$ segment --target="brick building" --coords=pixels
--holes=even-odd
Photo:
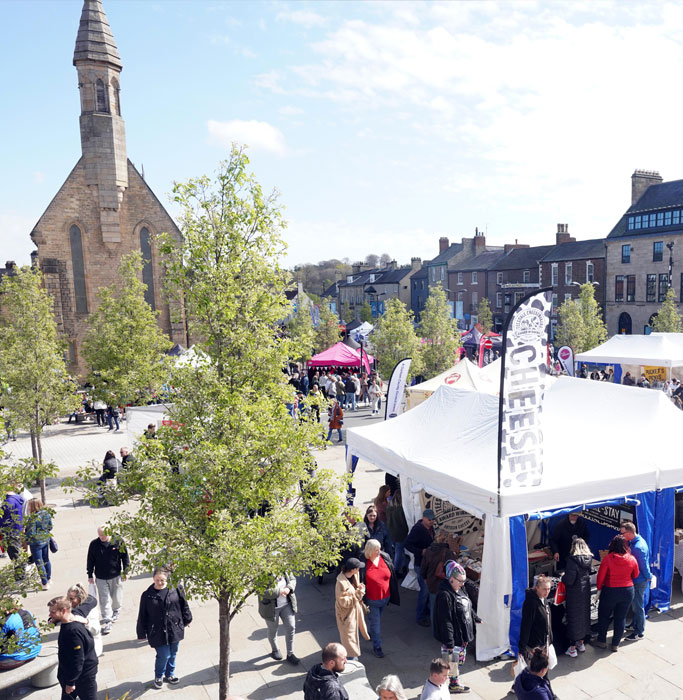
[[[636,170],[631,177],[631,205],[606,238],[606,272],[607,276],[605,309],[608,334],[641,334],[651,330],[651,323],[667,293],[670,284],[674,285],[680,313],[683,300],[683,268],[681,262],[683,254],[683,180],[665,182],[657,171]]]
[[[116,281],[118,264],[123,255],[135,250],[141,251],[145,262],[142,277],[147,286],[147,301],[160,312],[159,323],[174,342],[186,343],[184,325],[163,300],[161,266],[153,241],[153,235],[166,232],[180,238],[180,231],[127,156],[124,121],[122,116],[120,77],[122,64],[101,0],[84,0],[73,60],[77,72],[81,106],[80,123],[82,155],[31,232],[31,237],[37,248],[37,259],[48,290],[54,298],[56,319],[60,331],[69,342],[69,371],[82,376],[86,370],[79,352],[88,316],[97,307],[97,290]]]

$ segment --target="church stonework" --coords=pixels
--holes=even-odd
[[[181,234],[174,222],[128,158],[126,152],[125,127],[121,112],[120,76],[122,65],[101,0],[84,0],[73,60],[77,70],[81,109],[80,122],[82,156],[31,232],[31,237],[37,248],[38,263],[44,275],[46,287],[55,300],[55,314],[59,329],[69,343],[69,370],[75,376],[85,376],[86,369],[80,354],[80,345],[87,328],[87,317],[96,309],[98,288],[115,283],[121,257],[132,251],[141,251],[144,261],[143,280],[148,286],[146,299],[159,313],[159,324],[174,342],[185,344],[184,322],[177,308],[173,313],[164,299],[162,265],[153,242],[154,235],[166,232],[180,240]]]

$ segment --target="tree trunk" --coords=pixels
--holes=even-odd
[[[226,592],[222,592],[219,598],[219,663],[219,700],[226,700],[229,692],[230,648],[230,625],[229,602],[229,596]]]
[[[32,429],[30,433],[32,452],[32,456],[33,458],[37,463],[38,459],[38,453],[36,444],[35,433]]]
[[[35,437],[36,444],[37,448],[38,462],[41,466],[43,462],[42,455],[42,449],[41,438],[38,432]],[[46,484],[45,477],[41,476],[39,480],[41,493],[41,499],[44,505],[46,502]]]

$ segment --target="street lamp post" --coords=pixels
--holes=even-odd
[[[666,246],[670,253],[669,258],[668,279],[668,283],[670,289],[673,285],[672,271],[673,265],[673,250],[675,243],[673,241],[666,244]]]

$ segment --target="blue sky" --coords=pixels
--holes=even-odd
[[[414,255],[427,259],[437,254],[440,235],[456,241],[483,228],[489,243],[551,244],[559,221],[580,239],[605,236],[630,203],[630,176],[635,168],[658,169],[666,181],[683,177],[680,76],[683,72],[683,5],[673,3],[551,2],[252,2],[103,0],[123,63],[121,95],[129,155],[164,204],[173,181],[213,172],[234,139],[249,144],[253,171],[266,189],[278,187],[288,222],[289,265],[333,257],[359,259],[370,253],[388,253],[404,264]],[[0,258],[27,262],[32,245],[27,235],[80,156],[76,72],[71,63],[82,0],[1,0],[0,24],[5,29],[0,51],[2,157],[0,171]]]

